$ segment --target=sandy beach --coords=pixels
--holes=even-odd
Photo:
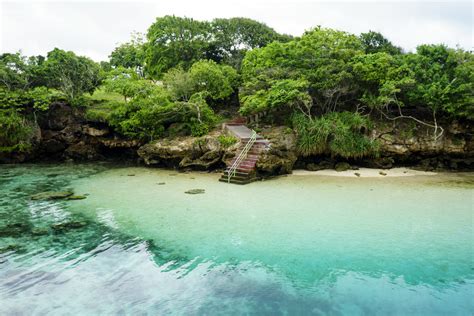
[[[420,171],[402,167],[397,168],[387,169],[360,168],[357,170],[348,170],[339,172],[333,169],[326,169],[317,171],[299,170],[294,170],[292,174],[298,176],[310,176],[314,175],[319,176],[325,176],[348,177],[362,177],[366,178],[385,177],[401,177],[423,175],[437,175],[437,172],[430,172]]]

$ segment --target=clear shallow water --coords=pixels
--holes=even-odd
[[[243,186],[229,185],[217,182],[218,174],[184,174],[166,170],[90,165],[34,166],[0,166],[0,313],[105,314],[129,313],[216,314],[431,314],[470,315],[474,310],[474,280],[473,175],[460,175],[375,179],[293,176]],[[29,201],[31,193],[69,188],[79,194],[90,193],[85,201]],[[196,188],[206,189],[205,195],[186,195],[184,191]]]

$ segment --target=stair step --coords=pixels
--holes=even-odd
[[[235,174],[237,176],[248,176],[252,173],[250,172],[246,172],[236,171]],[[223,175],[227,176],[229,172],[229,170],[225,170],[223,174]]]
[[[224,179],[220,178],[219,181],[222,182],[228,183],[229,182],[233,184],[238,184],[242,185],[247,184],[253,182],[257,180],[256,178],[246,179],[248,180],[242,180],[230,179],[230,181],[229,181],[226,179]]]
[[[252,159],[245,158],[247,159],[243,159],[241,162],[241,163],[248,162],[256,163],[258,160],[259,159],[251,158]],[[231,163],[232,166],[235,162],[235,160],[232,160]]]

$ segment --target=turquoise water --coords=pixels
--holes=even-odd
[[[474,311],[474,247],[473,198],[474,176],[467,174],[374,179],[312,176],[290,176],[243,186],[229,185],[217,182],[220,174],[182,173],[165,170],[103,165],[40,165],[0,166],[0,314],[135,314],[222,315],[244,314],[273,315],[376,315],[471,315]],[[70,201],[30,201],[29,196],[39,191],[71,189],[77,194],[89,194],[86,200]],[[206,189],[205,194],[189,195],[183,192],[190,189]]]

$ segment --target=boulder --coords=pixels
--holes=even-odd
[[[222,163],[224,150],[217,138],[217,134],[213,134],[200,137],[178,137],[171,139],[163,139],[141,146],[138,150],[138,155],[142,158],[146,165],[162,165],[183,168],[189,168],[199,170],[208,170]]]
[[[337,172],[347,171],[347,170],[351,169],[351,165],[349,163],[345,162],[340,162],[336,164],[334,168]]]
[[[291,173],[294,165],[297,159],[296,146],[296,137],[292,131],[285,127],[274,127],[264,130],[261,134],[265,139],[269,140],[270,144],[269,148],[263,152],[262,152],[256,165],[258,175],[263,177],[287,174]]]
[[[80,142],[72,145],[67,148],[64,153],[65,157],[75,160],[95,160],[103,158],[98,149],[97,146],[87,143],[84,141],[80,141]]]
[[[97,137],[104,136],[110,133],[109,129],[108,128],[104,128],[100,129],[92,127],[88,125],[84,125],[83,127],[82,125],[82,132],[87,135],[94,137]]]

